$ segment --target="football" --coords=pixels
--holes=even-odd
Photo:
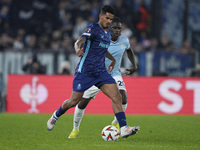
[[[119,132],[117,128],[111,125],[107,125],[109,126],[104,127],[102,131],[102,138],[106,141],[117,141],[119,137]]]

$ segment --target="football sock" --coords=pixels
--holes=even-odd
[[[61,105],[60,107],[56,112],[56,116],[59,117],[65,113],[66,111],[67,110],[62,110]]]
[[[126,104],[122,104],[123,109],[124,113],[127,107],[127,102]]]
[[[125,113],[123,112],[119,112],[115,114],[116,117],[119,123],[120,128],[127,125]]]
[[[74,114],[73,127],[74,130],[79,130],[79,127],[84,114],[85,109],[82,109],[78,108],[78,105],[76,105]]]
[[[127,107],[127,102],[126,104],[122,104],[123,109],[124,113]],[[116,117],[115,115],[113,122],[113,123],[117,124],[118,122]]]

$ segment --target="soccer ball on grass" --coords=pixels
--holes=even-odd
[[[106,141],[117,141],[119,137],[119,132],[117,128],[111,125],[107,125],[109,126],[104,127],[102,131],[102,138]]]

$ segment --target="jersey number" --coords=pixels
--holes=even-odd
[[[119,80],[120,81],[117,81],[119,86],[124,86],[124,83],[123,82]]]

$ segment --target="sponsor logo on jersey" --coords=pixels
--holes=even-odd
[[[123,50],[124,45],[125,44],[120,44],[120,46]]]
[[[102,42],[100,42],[99,46],[104,48],[108,48],[109,46],[109,44],[105,44]]]

